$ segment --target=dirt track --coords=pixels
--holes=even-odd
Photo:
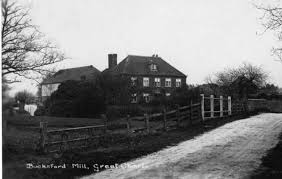
[[[189,140],[181,143],[176,146],[168,148],[144,157],[126,163],[116,169],[110,169],[84,178],[116,178],[114,179],[123,178],[244,178],[249,176],[261,163],[261,159],[266,152],[277,144],[279,135],[282,131],[282,114],[263,114],[253,117],[233,122],[206,133],[192,140]]]

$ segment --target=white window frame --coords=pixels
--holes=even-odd
[[[137,93],[133,93],[135,94],[132,94],[132,98],[131,103],[137,103]]]
[[[161,79],[160,78],[156,78],[154,79],[155,83],[155,87],[161,87]]]
[[[144,98],[146,103],[149,103],[150,99],[149,93],[143,93],[143,98]]]
[[[143,86],[145,87],[149,87],[149,77],[143,77]]]
[[[165,78],[165,87],[171,87],[171,78]]]
[[[181,87],[181,80],[182,79],[178,78],[176,80],[176,87]]]
[[[155,64],[151,64],[150,66],[150,70],[153,71],[157,71],[157,65]]]

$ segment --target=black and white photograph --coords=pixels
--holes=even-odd
[[[1,178],[6,179],[271,179],[282,179],[282,0],[101,0],[1,0],[1,16],[2,108],[1,113],[2,149]]]

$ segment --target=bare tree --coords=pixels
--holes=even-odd
[[[229,68],[224,70],[224,71],[216,73],[213,78],[209,77],[207,79],[208,84],[212,85],[216,84],[221,90],[224,93],[230,95],[236,95],[239,97],[247,97],[248,94],[255,91],[256,90],[265,85],[268,78],[268,75],[261,67],[257,66],[247,63],[243,63],[242,65],[237,68]]]
[[[276,37],[280,42],[282,39],[282,6],[278,0],[279,3],[278,4],[266,5],[255,5],[256,8],[262,11],[263,11],[263,15],[260,19],[262,20],[262,24],[265,28],[265,32],[269,30],[274,32]],[[282,62],[282,47],[273,47],[272,49],[272,53],[277,56],[280,62]]]
[[[2,0],[2,26],[1,30],[2,38],[2,77],[5,77],[10,82],[14,82],[19,81],[17,77],[21,76],[30,79],[35,79],[34,74],[44,74],[49,71],[48,69],[49,65],[59,62],[65,59],[64,54],[58,51],[55,45],[45,39],[43,34],[38,30],[37,26],[33,25],[29,16],[29,9],[28,9],[8,0]]]

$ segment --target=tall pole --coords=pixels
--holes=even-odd
[[[231,107],[231,98],[232,97],[228,96],[228,115],[231,115],[232,114]]]
[[[212,117],[213,119],[214,115],[214,95],[210,95],[210,117]]]
[[[201,100],[201,108],[202,118],[203,122],[205,117],[204,104],[204,94],[201,94],[202,99]]]

